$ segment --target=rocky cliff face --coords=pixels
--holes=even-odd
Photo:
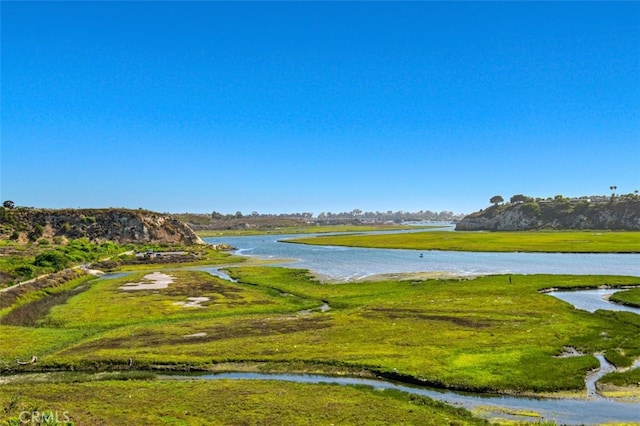
[[[483,230],[510,231],[544,229],[571,229],[578,230],[583,229],[606,230],[640,230],[640,199],[613,199],[607,202],[591,202],[586,199],[562,199],[524,202],[493,206],[467,216],[457,224],[456,230]]]
[[[63,209],[57,210],[17,208],[15,209],[4,209],[0,218],[1,231],[5,235],[33,240],[43,237],[87,238],[93,241],[113,241],[119,243],[162,243],[190,245],[204,243],[187,225],[169,216],[144,210],[114,209]]]

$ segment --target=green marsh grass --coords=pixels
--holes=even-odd
[[[278,424],[297,425],[365,424],[372,425],[405,424],[426,425],[483,425],[489,423],[460,408],[456,408],[422,397],[389,390],[380,391],[366,386],[343,386],[327,384],[306,384],[263,381],[235,381],[225,380],[209,381],[104,380],[73,383],[64,382],[19,384],[3,384],[0,400],[5,418],[18,418],[20,412],[38,407],[40,411],[47,410],[67,414],[70,419],[79,425],[93,424],[110,425],[138,424],[151,425],[236,425]]]
[[[139,323],[156,324],[170,321],[185,320],[251,313],[263,313],[288,311],[296,309],[306,309],[316,304],[298,298],[284,297],[274,291],[261,291],[253,287],[243,286],[224,280],[202,271],[175,270],[165,272],[174,281],[164,289],[134,290],[123,290],[128,283],[147,282],[146,273],[142,272],[111,280],[94,281],[90,289],[70,299],[64,304],[53,308],[45,320],[51,326],[69,328],[98,328],[103,329]],[[205,297],[209,299],[200,303],[198,307],[185,307],[181,304],[189,301],[188,297]]]
[[[537,231],[515,232],[467,232],[431,231],[417,233],[372,235],[319,236],[311,238],[303,238],[286,241],[292,243],[359,247],[428,250],[502,252],[564,252],[587,253],[640,253],[640,231]]]
[[[629,306],[640,307],[640,289],[630,289],[623,291],[617,292],[610,296],[610,300],[615,302],[624,304]]]
[[[207,369],[225,363],[261,363],[265,365],[294,365],[312,371],[333,371],[341,367],[349,371],[362,369],[402,379],[416,380],[439,387],[498,392],[546,392],[583,389],[585,373],[599,365],[594,356],[559,358],[565,346],[573,346],[586,353],[603,352],[619,366],[630,365],[640,354],[640,316],[631,313],[583,312],[551,296],[539,293],[540,289],[590,287],[638,284],[637,277],[537,275],[513,275],[511,284],[507,276],[486,276],[473,279],[410,281],[387,281],[335,284],[322,284],[311,278],[307,271],[275,267],[238,267],[227,270],[239,283],[227,282],[198,271],[166,271],[176,277],[175,287],[156,291],[124,292],[119,289],[126,281],[136,281],[141,275],[95,282],[90,289],[53,308],[40,328],[18,328],[22,330],[54,331],[67,337],[62,344],[36,344],[41,361],[39,368],[126,368],[129,358],[138,369],[164,365],[176,369]],[[191,296],[209,296],[213,299],[201,308],[184,308],[173,304]],[[323,313],[318,309],[326,301],[332,309]],[[25,332],[24,342],[31,338]]]

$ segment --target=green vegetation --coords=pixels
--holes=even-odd
[[[99,269],[108,271],[119,270],[131,271],[146,270],[156,270],[161,267],[181,266],[179,267],[217,265],[241,263],[247,260],[246,257],[235,256],[225,251],[218,250],[209,245],[188,246],[159,244],[145,244],[143,245],[137,245],[133,251],[105,261],[93,264],[93,266]],[[184,252],[184,254],[157,257],[153,256],[147,257],[139,255],[151,250],[155,254],[166,252]]]
[[[2,385],[3,395],[0,399],[6,417],[17,419],[21,411],[45,411],[57,413],[61,419],[65,415],[78,425],[90,424],[113,425],[135,424],[154,425],[179,424],[225,425],[238,424],[276,424],[299,425],[361,424],[382,425],[392,424],[441,425],[480,425],[488,423],[473,416],[466,410],[449,406],[426,398],[390,390],[381,391],[362,386],[355,387],[324,384],[305,384],[262,381],[192,381],[116,380],[105,376],[103,380],[81,381],[69,384],[67,380],[53,382],[24,384],[14,383]]]
[[[184,263],[168,256],[167,263],[142,263],[132,254],[113,257],[111,267],[131,272],[120,278],[97,279],[69,269],[1,294],[0,305],[0,371],[7,373],[40,372],[39,380],[25,374],[16,382],[3,383],[0,398],[4,415],[13,420],[22,409],[69,411],[71,422],[111,424],[207,423],[212,417],[221,423],[352,423],[481,424],[467,412],[408,395],[366,388],[269,382],[195,381],[152,380],[152,371],[267,371],[370,375],[463,390],[504,393],[583,392],[585,374],[599,365],[593,353],[599,352],[618,367],[630,367],[640,356],[640,316],[631,313],[602,311],[587,313],[539,291],[550,288],[593,288],[603,285],[620,287],[640,285],[638,277],[546,275],[485,276],[472,279],[395,280],[334,284],[320,283],[308,271],[276,267],[238,265],[225,270],[239,282],[226,281],[196,269],[198,265],[227,265],[242,259],[207,247],[191,247]],[[599,248],[633,244],[636,233],[549,233],[503,233],[427,232],[397,235],[404,239],[465,236],[479,237],[476,245],[488,247],[499,243],[481,239],[488,235],[504,244],[545,244],[560,248],[578,240]],[[57,262],[74,263],[107,248],[80,241],[63,245],[3,245],[31,254],[29,269],[55,270]],[[601,382],[607,386],[635,389],[639,369],[609,375]],[[630,304],[638,300],[639,288],[617,292],[615,298]],[[584,356],[560,357],[566,347],[576,347]],[[170,247],[149,245],[136,250],[164,251]],[[226,408],[223,415],[211,417],[209,410]],[[386,245],[392,235],[378,235]],[[129,247],[113,246],[115,253]],[[202,408],[201,400],[214,401]],[[351,235],[340,238],[369,238]]]
[[[30,279],[40,275],[59,271],[70,266],[93,262],[107,257],[111,257],[130,249],[130,247],[124,246],[109,242],[105,242],[101,244],[95,244],[84,238],[66,242],[39,244],[21,244],[12,241],[0,240],[0,287],[9,286],[19,281]]]
[[[59,271],[69,267],[90,263],[98,269],[107,270],[123,269],[132,270],[144,270],[152,268],[157,268],[159,264],[179,263],[183,266],[216,265],[242,262],[247,259],[225,252],[216,250],[207,245],[189,246],[162,244],[121,245],[110,242],[106,242],[99,244],[92,243],[84,238],[51,244],[24,244],[0,239],[0,287],[8,287],[18,282],[28,280],[42,275]],[[136,257],[135,252],[145,252],[150,249],[155,252],[174,251],[184,251],[187,255],[148,259]]]
[[[624,387],[629,386],[637,386],[638,383],[640,383],[640,368],[639,368],[623,373],[617,373],[615,372],[607,375],[600,380],[600,383],[605,384],[612,384],[618,386]]]
[[[469,214],[457,223],[456,230],[514,231],[551,229],[558,230],[630,230],[639,231],[638,219],[640,215],[640,194],[633,194],[568,198],[558,195],[552,198],[543,199],[530,197],[520,194],[513,195],[506,204],[500,195],[494,196],[489,200],[492,205],[485,209]]]
[[[640,307],[640,289],[629,289],[631,290],[621,291],[614,294],[610,297],[610,300],[615,302],[624,304],[629,306]]]
[[[313,280],[306,271],[272,267],[243,267],[228,270],[240,283],[231,283],[198,271],[166,271],[173,280],[167,287],[144,290],[125,290],[126,283],[155,282],[141,273],[117,279],[91,281],[89,287],[54,306],[44,304],[39,316],[27,324],[0,325],[0,361],[9,366],[16,358],[27,359],[36,354],[41,361],[22,369],[72,368],[77,369],[116,369],[126,367],[130,358],[137,368],[152,368],[153,364],[205,370],[226,363],[258,363],[266,368],[329,372],[367,370],[398,378],[413,378],[432,385],[479,391],[532,392],[582,389],[584,374],[598,364],[594,357],[555,358],[565,346],[573,346],[586,353],[601,351],[618,366],[630,365],[640,354],[640,317],[629,313],[577,311],[565,303],[537,291],[548,287],[567,288],[638,284],[637,277],[513,275],[511,284],[506,276],[492,276],[466,280],[393,281],[326,285]],[[326,311],[319,309],[326,301],[332,309]],[[3,320],[12,316],[11,310],[3,312]],[[184,304],[200,297],[195,305]]]
[[[347,235],[323,236],[290,240],[286,242],[320,245],[425,250],[442,250],[496,252],[565,252],[588,253],[640,253],[640,232],[607,232],[579,231],[554,232],[548,231],[506,232],[447,232],[431,231],[416,233],[369,235]]]

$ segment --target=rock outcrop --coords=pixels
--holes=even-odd
[[[510,231],[545,229],[565,229],[580,230],[584,229],[605,230],[640,230],[640,198],[631,196],[626,198],[615,197],[604,201],[593,201],[585,197],[577,199],[558,198],[550,200],[541,200],[495,205],[467,216],[457,223],[456,230],[477,230]]]
[[[43,237],[64,237],[72,239],[85,237],[94,242],[111,241],[122,244],[129,243],[162,243],[188,245],[205,243],[187,225],[167,215],[144,210],[116,209],[117,208],[97,209],[41,209],[23,208],[3,209],[0,217],[0,228],[4,237],[36,239]]]

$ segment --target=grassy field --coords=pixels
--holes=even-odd
[[[322,384],[303,384],[260,381],[193,381],[115,380],[106,378],[99,381],[85,381],[80,377],[76,383],[70,383],[71,377],[63,380],[44,383],[15,383],[2,385],[4,411],[0,413],[10,419],[18,419],[22,411],[36,411],[56,414],[60,420],[69,419],[77,425],[99,424],[104,425],[259,425],[330,425],[334,424],[347,425],[361,424],[374,425],[405,424],[424,425],[480,425],[489,423],[472,416],[469,412],[424,398],[389,390],[379,391],[371,388]],[[22,414],[24,420],[28,415]]]
[[[598,312],[594,314],[579,311],[548,295],[537,293],[542,288],[639,284],[637,277],[527,275],[523,276],[490,276],[467,280],[390,281],[328,285],[313,281],[305,271],[270,267],[240,267],[228,271],[241,282],[231,283],[198,271],[165,271],[174,281],[165,289],[123,291],[125,283],[148,282],[144,272],[113,280],[98,280],[82,284],[83,288],[58,305],[27,305],[3,312],[0,328],[0,363],[6,371],[64,369],[126,369],[130,360],[141,369],[162,365],[177,369],[190,368],[208,369],[223,363],[258,363],[266,369],[330,372],[348,372],[363,369],[401,378],[413,378],[435,386],[481,391],[516,392],[543,392],[583,389],[583,375],[598,364],[594,357],[555,358],[568,345],[587,353],[601,351],[618,366],[629,366],[640,353],[640,317],[629,313]],[[15,359],[27,360],[38,355],[39,363],[18,368]],[[189,308],[189,298],[206,298]],[[19,309],[31,313],[25,323]],[[326,301],[331,309],[323,312],[320,308]]]
[[[204,230],[196,231],[196,234],[201,237],[235,236],[258,235],[291,234],[331,233],[338,232],[357,232],[382,231],[435,228],[439,228],[442,226],[424,226],[402,225],[325,225],[323,226],[317,225],[315,226],[289,227],[282,227],[274,229],[223,230]]]
[[[542,231],[510,232],[445,232],[431,231],[430,232],[399,234],[365,235],[323,236],[290,240],[286,242],[320,245],[423,250],[473,251],[492,252],[547,252],[592,253],[640,253],[640,232],[590,231],[564,231],[560,232]]]

